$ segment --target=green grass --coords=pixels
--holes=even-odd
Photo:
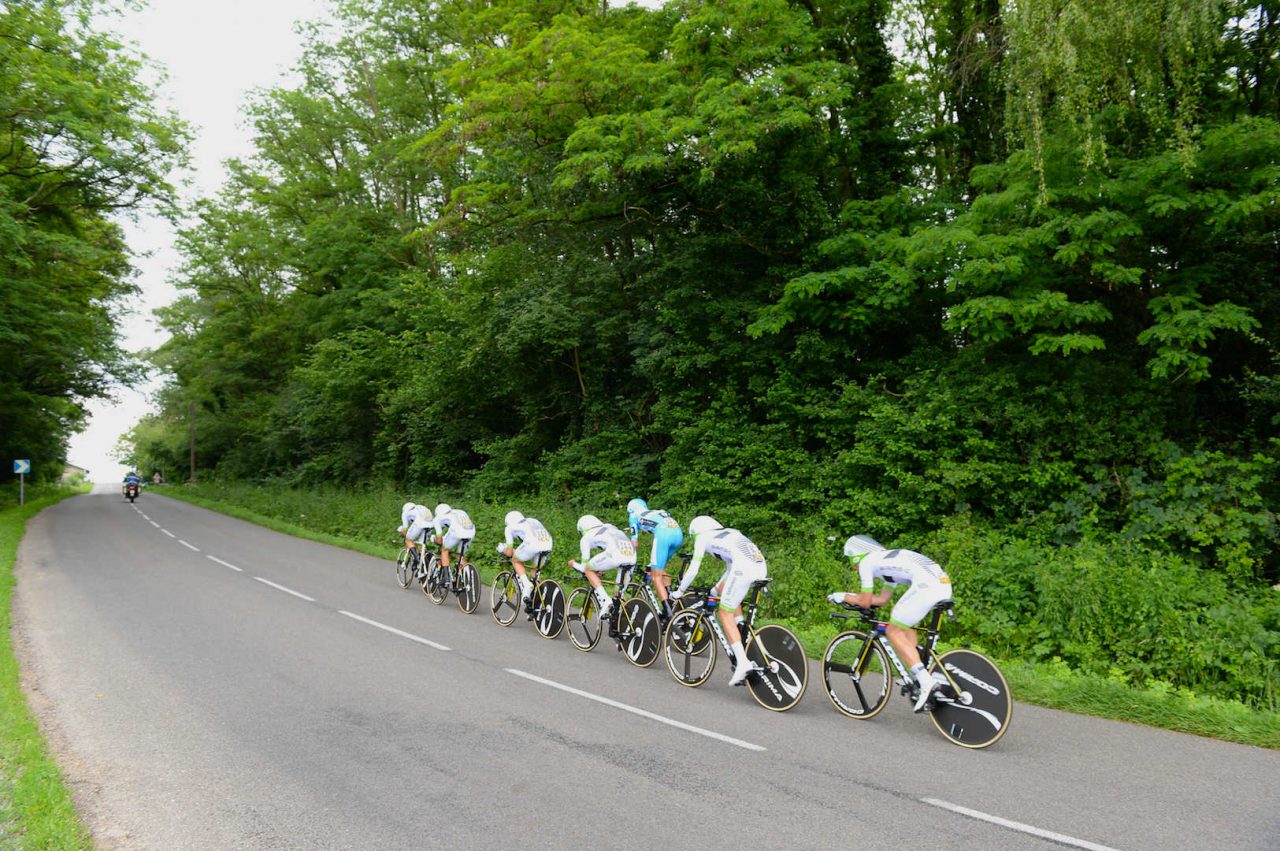
[[[1060,662],[1043,663],[998,659],[1017,701],[1079,713],[1280,750],[1280,712],[1256,709],[1239,702],[1201,696],[1160,683],[1138,687],[1118,677],[1110,678],[1079,672]],[[216,483],[167,487],[157,491],[293,535],[391,559],[400,545],[395,535],[402,503],[411,498],[433,507],[441,499],[454,502],[458,494],[408,495],[388,490],[360,491],[335,488],[301,490],[272,486]],[[513,507],[539,517],[557,541],[576,541],[576,514],[566,506],[531,498],[523,504],[489,504],[468,500],[464,503],[480,531],[474,554],[486,582],[494,573],[486,558],[502,526],[503,513]],[[838,627],[775,617],[798,634],[811,657],[819,658]],[[564,563],[577,548],[560,545],[547,573],[560,579],[577,577]]]
[[[88,487],[50,493],[46,488],[24,506],[0,510],[0,842],[5,848],[26,849],[75,849],[93,847],[88,832],[74,811],[71,795],[47,749],[21,688],[18,665],[13,650],[11,635],[11,608],[17,547],[25,529],[25,522],[44,508],[74,493],[87,491]]]

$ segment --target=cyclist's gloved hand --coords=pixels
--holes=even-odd
[[[505,543],[498,543],[496,552],[500,555],[505,555],[506,546]]]
[[[834,604],[840,604],[844,603],[845,596],[845,592],[834,592],[829,594],[827,599]]]

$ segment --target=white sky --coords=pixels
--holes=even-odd
[[[164,67],[169,79],[159,86],[160,100],[191,124],[195,137],[191,147],[192,170],[182,194],[188,199],[213,194],[224,180],[223,160],[251,153],[250,134],[239,111],[250,89],[288,82],[287,72],[301,54],[301,41],[294,31],[294,22],[325,17],[328,0],[151,0],[147,8],[102,23]],[[165,339],[152,322],[151,310],[172,301],[178,295],[169,281],[180,263],[173,246],[175,235],[169,223],[149,216],[125,224],[129,245],[137,255],[141,296],[132,302],[133,313],[122,325],[127,350],[156,347]],[[117,440],[151,409],[146,391],[120,390],[115,401],[98,400],[89,406],[93,418],[85,431],[71,439],[69,462],[89,469],[96,481],[119,481],[126,471],[113,457]]]
[[[193,126],[192,171],[182,195],[189,199],[215,194],[224,179],[223,161],[251,153],[250,134],[239,112],[249,90],[289,82],[288,71],[300,56],[302,43],[294,31],[295,21],[327,18],[329,0],[150,0],[147,7],[101,23],[165,68],[169,79],[158,86],[160,100]],[[175,235],[167,221],[142,216],[138,222],[126,222],[127,242],[137,255],[138,283],[142,291],[121,329],[127,350],[157,347],[165,339],[152,320],[151,311],[176,299],[177,292],[170,282],[180,263],[173,246]],[[89,469],[94,481],[120,481],[126,469],[115,460],[116,441],[152,408],[147,398],[154,385],[140,390],[118,390],[116,400],[97,400],[88,406],[92,417],[87,429],[70,440],[68,462]],[[638,5],[658,7],[662,0],[639,0]],[[175,478],[180,472],[164,471]]]

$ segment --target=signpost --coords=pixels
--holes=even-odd
[[[20,506],[25,504],[25,475],[31,471],[31,464],[30,459],[15,459],[13,463],[13,472],[19,475],[20,481]]]

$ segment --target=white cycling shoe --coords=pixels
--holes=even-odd
[[[742,684],[752,672],[762,670],[759,666],[749,661],[745,664],[741,664],[736,667],[729,681],[729,686],[736,686]]]
[[[919,695],[913,707],[913,711],[918,713],[924,710],[926,704],[939,687],[946,684],[946,680],[935,673],[925,679],[924,683],[921,684]]]

